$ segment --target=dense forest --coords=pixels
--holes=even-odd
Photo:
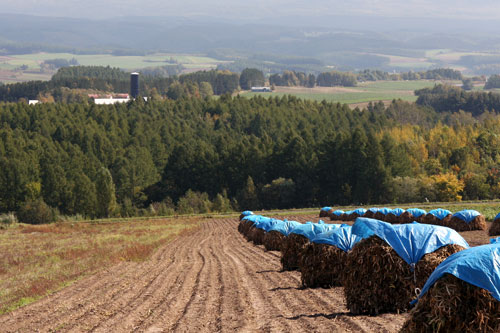
[[[125,216],[140,214],[168,214],[174,212],[205,212],[213,210],[304,207],[332,204],[380,204],[392,202],[438,201],[496,198],[500,197],[499,143],[500,119],[495,113],[483,113],[480,120],[466,113],[435,112],[432,108],[395,101],[386,108],[382,103],[370,104],[366,110],[350,109],[345,105],[302,100],[291,96],[250,99],[223,95],[219,98],[181,98],[177,100],[138,100],[125,104],[105,106],[81,103],[52,103],[30,106],[24,103],[0,103],[0,212],[18,211],[35,202],[43,202],[66,215],[80,214],[88,217]]]

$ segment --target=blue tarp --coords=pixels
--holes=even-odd
[[[316,243],[333,245],[346,252],[350,251],[359,241],[363,239],[363,238],[352,233],[352,227],[346,224],[343,224],[338,227],[332,230],[317,235],[310,241]]]
[[[241,214],[244,216],[253,215],[253,213],[254,212],[250,211],[246,210],[248,211],[243,211]]]
[[[392,214],[399,217],[399,216],[405,212],[403,209],[399,208],[394,208],[396,209],[393,209],[389,212]]]
[[[309,222],[305,223],[307,224],[302,224],[298,226],[297,226],[290,231],[290,234],[296,234],[304,236],[309,239],[310,239],[314,238],[317,234],[325,232],[331,229],[336,228],[334,224],[333,225],[327,224],[320,224]]]
[[[380,209],[381,208],[373,207],[371,208],[370,208],[367,210],[373,213],[377,213]]]
[[[500,213],[498,213],[495,218],[495,220],[499,218],[500,218]]]
[[[490,240],[490,243],[493,244],[500,244],[500,237],[496,238],[494,238]]]
[[[339,216],[345,213],[344,212],[343,210],[335,210],[333,213],[334,215]]]
[[[452,215],[452,217],[456,217],[467,223],[469,223],[477,217],[477,216],[481,215],[478,211],[474,210],[462,210]]]
[[[302,224],[298,222],[294,221],[288,221],[286,220],[281,223],[278,223],[271,226],[268,230],[268,232],[273,231],[277,231],[286,236],[288,236],[288,235],[292,229]]]
[[[417,218],[423,215],[425,215],[428,213],[425,210],[417,208],[409,208],[411,209],[407,209],[407,213],[408,211],[412,216]]]
[[[431,214],[438,218],[439,220],[443,220],[446,216],[451,215],[451,211],[444,209],[438,208],[440,209],[436,209],[429,211],[429,214]]]
[[[381,208],[377,211],[385,215],[387,215],[390,211],[391,213],[391,209],[386,207],[382,208]]]
[[[321,208],[321,211],[329,211],[333,208],[329,207],[325,207]]]
[[[401,258],[411,265],[416,264],[425,254],[433,252],[445,245],[452,244],[456,244],[466,248],[470,246],[455,230],[448,228],[439,226],[415,223],[396,225],[368,218],[357,218],[352,231],[355,234],[361,237],[366,238],[372,235],[376,235],[392,247]]]
[[[254,223],[254,227],[267,231],[272,225],[280,221],[278,220],[266,217],[261,216],[261,218],[258,218]]]
[[[348,210],[350,211],[345,211],[344,214],[349,215],[353,213],[355,211],[351,210]]]
[[[450,274],[468,283],[489,291],[494,298],[500,301],[500,242],[494,244],[484,245],[475,247],[455,253],[442,262],[431,275],[424,286],[419,296],[420,299],[434,283],[445,274]]]
[[[359,209],[354,210],[354,214],[355,213],[361,216],[365,214],[367,210],[362,208],[357,208]]]
[[[283,221],[275,219],[271,219],[271,221],[266,222],[259,226],[259,228],[264,230],[264,231],[268,232],[272,226],[277,225],[275,224],[283,223]]]
[[[243,218],[242,220],[253,222],[254,222],[258,219],[263,217],[260,215],[248,215],[244,217]]]

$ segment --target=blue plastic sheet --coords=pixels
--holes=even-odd
[[[363,238],[352,233],[352,227],[346,224],[343,224],[329,231],[316,235],[311,241],[311,242],[323,244],[327,244],[335,246],[345,252],[349,252],[359,241],[363,239]]]
[[[327,212],[331,210],[333,208],[329,207],[325,207],[321,208],[321,211],[327,211]]]
[[[490,240],[490,243],[493,244],[498,244],[496,243],[500,244],[500,237],[496,238],[494,238]]]
[[[499,218],[500,218],[500,213],[498,213],[495,218],[495,220]]]
[[[333,213],[334,215],[339,216],[345,213],[344,212],[343,210],[335,210]]]
[[[260,218],[259,219],[258,217],[254,223],[254,227],[260,229],[265,230],[265,231],[270,228],[271,225],[276,224],[279,220],[274,219],[266,217],[260,216]]]
[[[297,226],[290,231],[290,234],[296,234],[304,236],[310,240],[316,236],[317,234],[325,232],[334,228],[336,228],[335,225],[325,224],[319,224],[310,222],[306,222],[308,223]]]
[[[391,212],[392,209],[385,207],[383,208],[381,208],[377,211],[379,212],[385,215],[386,215],[390,212]]]
[[[408,211],[413,217],[417,218],[423,215],[425,215],[428,213],[425,210],[417,208],[409,208],[411,209],[407,209],[407,213]]]
[[[373,213],[376,213],[381,209],[377,207],[373,207],[371,208],[370,208],[367,210]]]
[[[268,230],[268,232],[273,231],[277,231],[286,236],[288,236],[291,230],[298,226],[302,225],[301,223],[294,221],[290,221],[286,220],[281,223],[278,223],[271,226]]]
[[[262,229],[267,232],[269,231],[271,227],[277,224],[282,223],[283,223],[283,221],[275,219],[271,219],[269,222],[265,223],[264,222],[262,226],[260,226],[260,229]]]
[[[450,274],[468,283],[489,291],[494,298],[500,301],[500,243],[485,245],[475,247],[455,253],[442,262],[431,275],[424,286],[419,296],[421,298],[435,282],[445,274]]]
[[[250,211],[246,210],[248,211],[243,211],[242,214],[244,216],[253,215],[253,213],[254,212]]]
[[[392,247],[401,258],[411,265],[416,264],[425,254],[433,252],[445,245],[452,244],[456,244],[466,248],[469,247],[468,243],[454,230],[446,227],[416,223],[396,225],[368,218],[357,218],[352,231],[356,235],[365,238],[375,235],[383,240]]]
[[[367,210],[362,208],[357,208],[359,209],[354,210],[354,213],[359,214],[357,215],[361,216],[365,214]]]
[[[399,217],[399,216],[405,212],[403,209],[399,208],[394,208],[396,209],[393,209],[389,212],[392,214]]]
[[[481,215],[478,211],[474,210],[462,210],[452,215],[452,217],[456,217],[467,223],[470,223],[475,218],[480,215]]]
[[[443,220],[446,216],[451,215],[451,211],[444,209],[438,208],[440,209],[436,209],[429,211],[429,214],[431,214],[438,218],[439,220]]]
[[[344,214],[349,215],[353,213],[355,211],[351,210],[348,210],[350,211],[345,211]]]

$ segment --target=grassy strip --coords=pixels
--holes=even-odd
[[[21,306],[31,303],[48,294],[64,287],[85,276],[90,275],[102,269],[124,261],[140,262],[148,258],[156,248],[170,241],[177,235],[191,231],[200,224],[201,218],[180,218],[176,219],[162,219],[122,222],[92,223],[63,223],[35,226],[22,224],[0,231],[0,314],[9,312]]]

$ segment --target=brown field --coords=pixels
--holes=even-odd
[[[67,223],[35,226],[29,225],[20,225],[0,231],[0,313],[4,313],[22,305],[27,304],[76,280],[121,262],[142,261],[148,257],[160,246],[173,239],[175,235],[198,225],[200,219],[162,220],[116,222],[110,223]]]
[[[279,252],[265,252],[262,246],[255,246],[247,241],[237,232],[238,218],[204,219],[200,227],[189,233],[182,234],[170,243],[162,246],[147,260],[118,260],[116,265],[106,268],[32,304],[20,308],[0,317],[0,332],[34,331],[46,332],[61,331],[130,332],[211,331],[246,331],[307,332],[311,331],[338,332],[398,332],[408,314],[387,314],[376,316],[355,316],[350,314],[344,304],[342,288],[322,289],[301,289],[299,272],[280,272]],[[473,246],[488,241],[486,233],[482,231],[461,233]],[[30,235],[34,232],[33,238],[50,233],[44,229],[54,226],[41,226],[38,230],[28,229],[21,235]],[[315,215],[286,216],[299,221],[319,220]],[[78,255],[68,254],[75,257],[75,263],[79,262]],[[109,228],[119,228],[114,223]]]

